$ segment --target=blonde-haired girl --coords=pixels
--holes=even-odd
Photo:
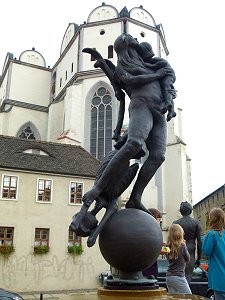
[[[190,294],[192,293],[189,286],[185,276],[185,270],[186,262],[190,261],[190,256],[185,243],[184,238],[184,232],[182,227],[178,224],[172,224],[169,229],[167,241],[167,245],[170,249],[170,253],[166,255],[169,262],[169,264],[166,276],[166,282],[169,294]]]
[[[208,286],[214,290],[215,298],[216,300],[220,300],[225,299],[225,215],[224,211],[220,208],[214,208],[210,211],[209,218],[209,226],[207,234],[203,240],[202,249],[204,254],[209,257],[208,281]]]

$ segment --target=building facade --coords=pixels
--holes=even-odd
[[[196,204],[193,207],[193,211],[195,219],[199,220],[202,226],[203,233],[205,233],[209,224],[209,213],[212,208],[217,207],[222,208],[225,212],[225,185],[223,185],[217,189],[204,198]]]
[[[167,59],[169,52],[166,45],[165,37],[162,25],[158,25],[151,14],[141,6],[132,8],[128,11],[126,6],[120,13],[114,6],[102,4],[91,11],[85,23],[80,25],[73,23],[69,24],[62,39],[59,59],[52,68],[47,67],[43,55],[34,49],[23,51],[17,60],[11,52],[6,55],[0,82],[0,135],[17,138],[30,139],[63,145],[68,144],[75,147],[81,147],[100,160],[113,148],[112,133],[116,125],[119,108],[119,104],[115,97],[113,89],[108,79],[101,69],[94,68],[95,61],[91,55],[81,52],[85,48],[95,48],[103,57],[108,59],[116,65],[117,59],[113,46],[115,39],[123,32],[129,33],[140,42],[150,42],[156,55],[163,58]],[[173,220],[178,218],[179,214],[178,210],[181,201],[191,201],[191,177],[190,160],[186,153],[186,146],[182,138],[182,110],[177,108],[177,117],[168,123],[168,142],[166,160],[145,190],[143,196],[143,202],[145,206],[158,208],[163,214],[163,226],[164,236]],[[121,195],[121,207],[125,204],[129,197],[133,184]],[[93,287],[96,283],[97,271],[91,282],[86,281],[86,288]],[[13,227],[9,220],[3,222],[1,217],[0,226],[5,227]],[[51,290],[58,286],[51,287],[42,280],[43,288]],[[90,181],[84,185],[84,193],[90,188]],[[24,290],[32,289],[29,284],[24,284]],[[8,204],[0,198],[0,204],[4,202],[4,210]],[[66,286],[70,289],[75,287],[71,282]],[[42,207],[48,214],[47,204]],[[124,126],[129,122],[126,114]],[[37,174],[31,176],[32,170],[29,170],[30,176],[36,178]],[[44,170],[42,174],[47,175],[49,170]],[[22,177],[27,174],[24,169]],[[127,107],[130,99],[126,99]],[[35,210],[32,209],[30,219]],[[88,255],[95,251],[91,249]],[[102,272],[105,266],[103,261]],[[4,171],[1,178],[4,178]],[[34,229],[35,224],[31,223]]]
[[[1,185],[0,192],[0,287],[17,291],[37,291],[60,290],[95,288],[98,283],[98,275],[104,270],[108,270],[108,265],[99,253],[98,244],[88,249],[85,238],[77,237],[69,228],[72,216],[80,210],[83,191],[91,188],[100,162],[81,147],[55,143],[40,142],[34,140],[0,136],[0,147],[1,151],[0,166]],[[15,246],[15,252],[8,257],[3,255],[1,247]],[[84,250],[79,256],[70,252],[72,248]],[[40,255],[40,251],[47,252]],[[101,212],[97,218],[102,216]]]

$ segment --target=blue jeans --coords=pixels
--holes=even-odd
[[[167,276],[166,278],[166,282],[169,294],[192,294],[192,293],[189,286],[187,281],[185,277],[175,276]]]
[[[215,300],[225,300],[225,292],[218,291],[214,290],[215,298]]]

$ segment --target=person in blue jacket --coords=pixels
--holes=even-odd
[[[208,257],[209,261],[208,278],[208,286],[214,290],[215,298],[217,300],[225,300],[225,214],[223,210],[219,208],[214,208],[210,211],[209,218],[209,227],[207,233],[203,239],[202,250],[204,255]]]

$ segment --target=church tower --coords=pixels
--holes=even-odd
[[[114,41],[121,33],[125,32],[130,34],[140,42],[146,41],[150,41],[157,56],[167,57],[168,52],[161,26],[157,26],[151,14],[142,7],[136,7],[128,11],[126,7],[119,13],[115,7],[103,4],[95,9],[88,15],[87,23],[78,26],[75,24],[69,24],[62,41],[60,58],[56,63],[52,71],[51,101],[49,108],[49,118],[47,139],[53,141],[59,141],[65,143],[79,144],[89,151],[99,159],[102,159],[108,151],[112,149],[112,132],[115,127],[118,113],[118,102],[115,97],[114,92],[108,79],[102,71],[94,68],[95,61],[92,56],[81,51],[85,48],[95,48],[104,57],[116,64],[117,60],[116,54],[113,48]],[[56,116],[59,110],[63,112],[61,116],[61,123]]]

